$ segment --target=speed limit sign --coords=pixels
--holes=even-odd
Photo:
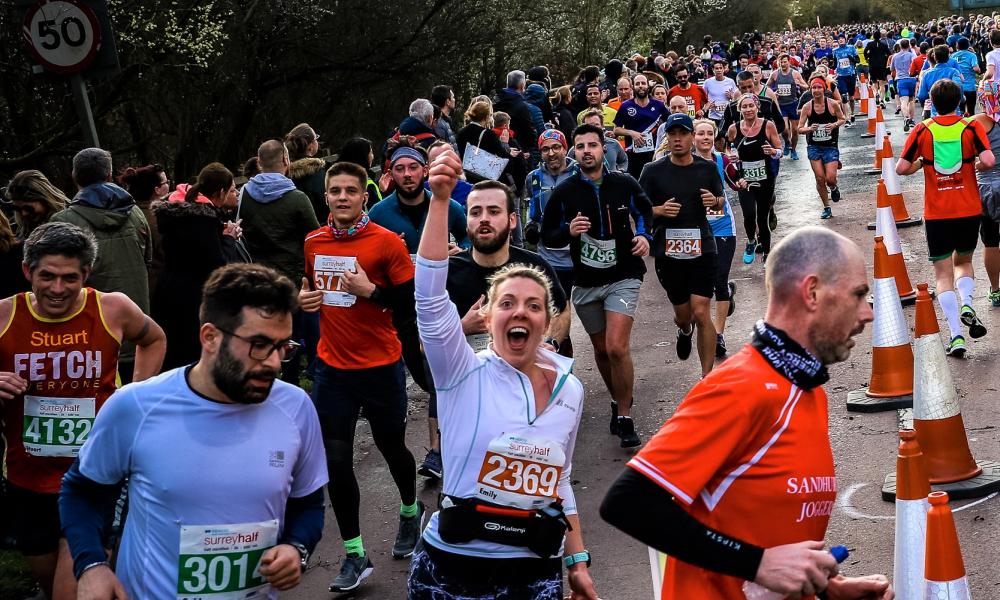
[[[78,0],[41,0],[27,9],[23,29],[23,34],[32,54],[46,70],[61,74],[73,74],[85,70],[94,59],[100,49],[101,37],[101,29],[96,16],[90,8]]]

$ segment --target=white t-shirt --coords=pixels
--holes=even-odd
[[[994,65],[994,76],[993,81],[1000,81],[1000,49],[992,49],[986,56],[986,65]]]
[[[198,394],[188,386],[185,366],[118,390],[104,405],[80,454],[80,472],[96,482],[110,485],[129,477],[129,512],[116,570],[130,598],[160,598],[195,597],[209,599],[276,598],[278,593],[253,575],[262,554],[280,538],[288,497],[306,497],[328,482],[324,448],[315,406],[303,390],[277,380],[268,398],[260,404],[220,404]],[[258,596],[247,593],[259,586]]]
[[[726,95],[727,91],[732,90],[735,92],[739,89],[731,78],[725,77],[720,81],[713,77],[708,79],[704,82],[703,87],[708,97],[710,106],[709,117],[716,119],[722,118],[724,111],[730,100]]]

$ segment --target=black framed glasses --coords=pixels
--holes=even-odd
[[[285,363],[291,361],[296,355],[301,346],[298,342],[290,339],[274,342],[270,340],[263,341],[245,337],[223,329],[213,324],[214,327],[223,333],[245,342],[249,345],[248,356],[255,361],[265,361],[277,350],[281,362]]]

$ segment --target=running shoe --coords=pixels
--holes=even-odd
[[[632,418],[628,416],[620,416],[618,427],[621,448],[633,448],[641,445],[641,440],[635,431],[634,422]]]
[[[618,405],[616,401],[611,401],[611,417],[609,429],[611,435],[618,435]]]
[[[726,356],[727,352],[727,348],[723,334],[717,334],[716,353],[715,351],[716,358],[721,359]]]
[[[830,188],[830,194],[832,202],[839,202],[841,199],[841,194],[838,186],[833,186],[835,187]]]
[[[676,339],[676,351],[677,357],[681,360],[687,360],[691,354],[692,346],[692,341],[694,330],[694,325],[689,323],[689,331],[686,333],[678,327]],[[619,421],[619,429],[621,425]]]
[[[991,290],[989,294],[989,299],[993,307],[1000,307],[1000,290],[995,291]]]
[[[756,240],[749,240],[746,244],[745,253],[744,251],[743,260],[744,264],[752,264],[755,257],[755,253],[757,246]]]
[[[910,131],[910,129],[914,126],[914,122],[910,119],[906,118],[904,122],[903,131],[906,132]]]
[[[736,285],[734,281],[730,280],[728,283],[728,287],[730,299],[730,303],[727,312],[727,318],[734,314],[736,305],[735,301]],[[998,292],[998,298],[1000,298],[1000,292]]]
[[[769,229],[773,232],[777,228],[778,220],[775,212],[772,206],[769,211],[768,217],[768,221]]]
[[[963,358],[965,354],[966,350],[965,337],[958,335],[953,337],[946,348],[946,352],[948,356],[952,356],[958,358]]]
[[[828,219],[832,217],[832,211],[831,207],[827,206],[823,208],[823,210],[820,217],[822,219]]]
[[[853,118],[851,120],[847,121],[844,125],[845,128],[853,128],[855,124]]]
[[[415,546],[421,535],[421,528],[424,511],[424,504],[419,500],[417,500],[417,514],[412,517],[405,517],[400,514],[397,536],[392,549],[392,557],[398,559],[405,558],[411,556],[414,550]]]
[[[798,159],[798,155],[795,149],[794,148],[790,150],[790,158],[797,161]]]
[[[983,337],[987,334],[987,330],[976,314],[975,310],[970,305],[963,305],[960,312],[960,316],[962,323],[969,327],[969,334],[971,338],[976,339]]]
[[[790,146],[786,143],[784,146],[783,152],[783,156],[789,156],[791,150]]]
[[[421,475],[429,479],[441,479],[443,476],[443,466],[441,454],[439,450],[430,449],[425,456],[417,472]]]
[[[761,260],[762,266],[765,265],[766,265],[766,261],[768,256],[768,253],[764,253]]]
[[[897,115],[901,114],[901,107],[897,107],[895,110],[894,114]]]
[[[855,115],[852,114],[849,120],[850,125],[853,126],[855,123],[856,119]]]
[[[344,560],[339,574],[329,586],[329,591],[334,592],[347,592],[357,589],[361,584],[373,571],[373,565],[367,555],[363,556],[356,553],[348,553]]]

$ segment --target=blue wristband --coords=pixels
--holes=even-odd
[[[578,563],[586,563],[589,568],[591,561],[591,555],[587,550],[564,557],[564,565],[568,568]]]

